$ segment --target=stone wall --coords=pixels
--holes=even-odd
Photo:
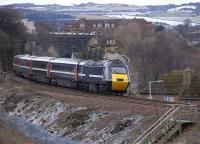
[[[90,39],[93,36],[89,35],[69,35],[65,34],[65,35],[52,34],[54,46],[57,50],[59,54],[59,57],[71,57],[72,53],[81,52],[87,52],[88,43]]]

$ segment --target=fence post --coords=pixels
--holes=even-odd
[[[0,81],[2,81],[2,67],[0,62]]]
[[[179,117],[179,124],[178,122],[179,126],[179,134],[180,136],[182,132],[181,131],[181,106],[179,106],[179,111],[178,109]]]

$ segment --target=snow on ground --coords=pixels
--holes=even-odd
[[[185,6],[181,6],[171,9],[168,10],[168,12],[180,11],[188,9],[192,9],[195,10],[196,8],[196,6],[192,6],[186,5]]]
[[[123,15],[109,15],[109,17],[115,18],[119,18],[132,19],[136,18],[141,19],[145,19],[147,21],[155,23],[156,22],[160,23],[164,23],[168,24],[172,26],[176,26],[182,24],[184,24],[184,22],[180,21],[167,20],[163,19],[156,18],[150,17],[137,16],[133,16],[129,15],[131,16]],[[192,23],[192,25],[200,25],[197,23]]]

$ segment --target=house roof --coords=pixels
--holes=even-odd
[[[120,25],[122,25],[130,23],[139,23],[141,25],[148,27],[149,29],[153,29],[153,26],[151,22],[147,22],[146,20],[142,19],[135,18],[133,19],[87,19],[81,18],[81,19],[68,22],[65,25],[65,30],[66,32],[71,31],[85,31],[89,32],[101,30],[111,31]],[[83,27],[79,27],[81,26],[82,23],[83,25]],[[97,26],[100,25],[99,27]],[[105,26],[107,25],[108,27]]]

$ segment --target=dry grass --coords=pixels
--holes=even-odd
[[[200,144],[200,120],[199,122],[200,117],[200,113],[199,113],[196,118],[195,124],[194,125],[189,127],[183,131],[182,135],[179,136],[174,139],[173,142],[168,143],[171,144]]]

